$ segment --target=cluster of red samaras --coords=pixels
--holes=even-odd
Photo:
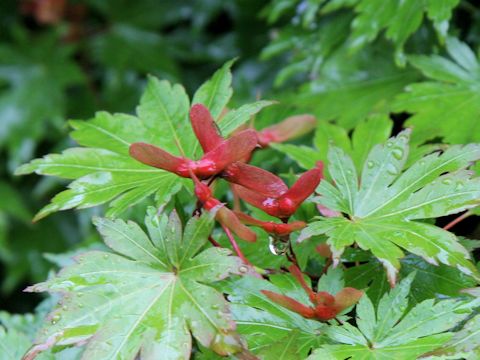
[[[215,219],[239,237],[250,242],[256,241],[256,234],[247,225],[260,227],[270,234],[285,236],[306,226],[302,221],[287,222],[305,199],[313,193],[323,177],[323,165],[320,161],[316,167],[302,174],[290,189],[279,177],[263,169],[247,164],[254,150],[258,147],[266,147],[272,142],[282,142],[307,132],[315,126],[315,118],[305,115],[291,117],[278,124],[260,131],[250,129],[238,131],[228,139],[224,139],[220,134],[212,116],[206,107],[200,104],[192,105],[190,119],[195,134],[204,152],[199,161],[175,156],[153,145],[139,142],[131,145],[130,153],[133,158],[147,165],[162,169],[193,180],[195,185],[195,194],[205,210],[215,213]],[[335,318],[340,312],[356,303],[364,292],[351,288],[344,288],[334,296],[326,292],[315,293],[306,283],[301,272],[295,264],[288,269],[309,295],[311,305],[305,305],[287,296],[266,290],[261,291],[264,295],[280,305],[305,317],[323,321]],[[217,177],[230,181],[235,194],[248,203],[281,220],[281,223],[262,221],[241,212],[231,210],[213,196],[212,191],[208,185]]]
[[[239,131],[226,140],[220,135],[217,127],[208,109],[200,104],[194,104],[190,112],[190,119],[195,134],[205,154],[198,160],[175,156],[154,145],[139,142],[130,145],[130,155],[142,163],[174,173],[182,177],[192,178],[195,184],[195,193],[203,208],[209,211],[215,211],[217,221],[243,239],[253,243],[256,239],[256,234],[244,224],[260,227],[272,234],[284,236],[303,228],[306,224],[300,221],[288,222],[289,218],[306,198],[312,194],[323,177],[323,167],[321,162],[316,167],[304,173],[290,189],[279,177],[263,169],[247,164],[254,150],[258,147],[265,147],[272,142],[280,142],[307,132],[315,126],[314,118],[306,115],[290,117],[281,123],[260,131],[250,129]],[[233,212],[213,196],[210,186],[200,180],[209,181],[216,177],[220,177],[232,183],[235,194],[248,203],[264,211],[270,215],[281,219],[282,223],[260,221],[240,212]]]

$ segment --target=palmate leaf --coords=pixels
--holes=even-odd
[[[305,292],[291,275],[272,275],[269,281],[248,276],[243,277],[237,280],[229,280],[226,284],[222,283],[222,289],[228,293],[234,319],[238,327],[238,331],[247,341],[249,350],[263,359],[277,359],[300,360],[305,358],[310,350],[324,343],[326,339],[322,334],[327,326],[315,320],[306,319],[272,301],[260,292],[263,290],[268,290],[279,293],[283,293],[303,303],[308,304],[309,300]],[[333,286],[338,288],[338,284],[324,284]]]
[[[71,136],[81,147],[68,149],[61,154],[51,154],[17,168],[16,175],[34,173],[75,180],[69,184],[68,189],[55,196],[50,204],[44,207],[36,216],[37,220],[54,212],[74,208],[86,208],[110,202],[110,208],[107,212],[107,216],[116,217],[131,206],[154,194],[158,205],[166,203],[187,182],[170,173],[144,165],[130,157],[128,150],[132,142],[144,142],[153,144],[174,154],[194,158],[199,147],[190,124],[188,116],[190,101],[183,87],[178,84],[174,85],[151,76],[137,110],[137,116],[99,112],[89,121],[70,121],[73,129]],[[205,102],[218,115],[219,109],[225,107],[231,95],[230,61],[201,87],[194,97],[194,101]],[[231,111],[231,115],[219,124],[220,129],[225,137],[264,107],[273,103],[266,101],[260,101]]]
[[[191,218],[182,233],[181,223],[175,212],[169,216],[157,214],[152,208],[146,218],[148,237],[136,223],[96,218],[95,223],[105,242],[114,252],[91,251],[76,257],[76,264],[65,268],[56,276],[46,282],[29,287],[28,291],[46,291],[62,294],[61,304],[49,316],[50,321],[39,334],[34,346],[30,351],[31,355],[48,346],[77,344],[88,341],[82,359],[104,359],[111,358],[134,359],[139,352],[143,358],[189,359],[192,345],[192,334],[197,341],[221,354],[229,354],[241,350],[243,346],[235,331],[235,325],[231,319],[229,307],[222,295],[207,284],[226,278],[229,274],[245,272],[245,267],[238,258],[230,256],[230,251],[223,248],[210,248],[200,251],[205,244],[213,226],[212,217],[208,214],[198,218]]]
[[[423,157],[405,170],[404,167],[408,156],[410,131],[408,128],[382,145],[376,145],[366,158],[359,182],[353,160],[339,147],[331,147],[328,154],[330,174],[335,185],[323,180],[317,190],[320,195],[316,201],[332,210],[341,212],[348,217],[324,218],[310,224],[302,233],[300,239],[319,234],[326,234],[336,263],[346,247],[356,243],[363,249],[371,251],[383,264],[387,270],[389,280],[393,285],[400,265],[399,259],[404,255],[401,248],[420,256],[432,264],[441,263],[455,267],[478,280],[480,276],[477,269],[469,260],[469,254],[459,243],[452,233],[427,223],[413,220],[428,219],[453,214],[477,205],[480,200],[480,178],[473,178],[471,172],[465,170],[470,164],[480,158],[480,145],[452,146],[441,153],[435,152]]]
[[[355,6],[355,10],[358,14],[352,23],[351,48],[356,50],[364,46],[375,39],[382,30],[386,29],[386,38],[392,41],[396,47],[396,58],[398,62],[403,63],[404,61],[403,46],[408,39],[420,26],[425,14],[432,21],[437,32],[441,38],[445,38],[448,30],[448,20],[450,19],[453,8],[458,5],[459,0],[436,1],[434,0],[427,1],[407,0],[403,1],[391,0],[359,0]]]
[[[423,73],[430,80],[409,85],[406,92],[398,96],[394,102],[393,109],[399,112],[405,111],[414,114],[408,119],[407,124],[414,126],[415,130],[412,140],[417,143],[438,137],[449,143],[466,143],[480,140],[480,124],[478,120],[480,116],[480,63],[474,52],[465,44],[454,38],[447,38],[446,46],[450,59],[438,55],[426,56],[421,55],[409,57],[409,62]]]
[[[356,308],[356,328],[347,323],[342,326],[330,326],[327,332],[330,338],[340,344],[336,345],[324,345],[310,356],[308,360],[333,359],[342,360],[348,358],[353,360],[368,359],[391,359],[414,360],[419,356],[441,346],[451,339],[453,334],[446,332],[467,317],[475,306],[479,305],[479,300],[444,300],[435,303],[434,299],[425,300],[407,312],[409,291],[414,274],[410,274],[399,285],[383,296],[375,310],[371,301],[367,296],[363,296]]]
[[[160,204],[165,201],[180,188],[181,181],[173,174],[141,164],[129,156],[128,151],[129,145],[136,140],[146,140],[151,138],[151,133],[143,125],[141,120],[132,116],[118,114],[114,115],[102,112],[96,114],[95,118],[87,122],[71,122],[75,129],[71,136],[80,144],[87,147],[68,149],[61,154],[48,155],[41,159],[37,159],[17,169],[16,174],[26,174],[34,172],[38,174],[55,176],[75,180],[69,185],[69,189],[62,192],[55,196],[50,204],[46,206],[37,213],[35,220],[40,219],[56,211],[74,208],[85,208],[102,204],[111,201],[110,208],[107,214],[112,217],[121,213],[127,208],[153,193],[157,193],[157,199]]]

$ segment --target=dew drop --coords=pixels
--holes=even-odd
[[[62,310],[67,311],[68,309],[69,308],[65,305],[63,305],[62,308]]]
[[[450,179],[446,179],[442,180],[442,183],[446,185],[450,185],[452,182],[452,180]]]
[[[388,174],[393,175],[397,175],[398,173],[397,169],[391,164],[388,165],[386,170]]]
[[[373,161],[368,161],[367,163],[367,167],[371,169],[372,168],[376,165],[375,164]]]
[[[107,254],[103,255],[104,260],[105,259],[108,259],[110,257],[108,256],[110,255]]]
[[[238,270],[239,270],[240,273],[247,273],[248,271],[248,267],[243,265],[241,266],[240,266]]]
[[[425,161],[424,160],[420,160],[419,163],[419,165],[424,166],[425,165]]]
[[[78,303],[78,307],[81,308],[85,307],[84,306],[83,303]]]
[[[220,306],[217,304],[213,304],[211,307],[212,310],[218,310]]]
[[[395,159],[400,160],[401,160],[404,154],[404,153],[403,149],[399,148],[396,148],[392,150],[392,154]]]
[[[391,142],[387,142],[386,145],[388,148],[392,147],[393,145],[393,143]]]
[[[269,238],[269,248],[272,254],[277,255],[284,255],[287,251],[288,248],[287,243],[282,242],[276,238],[271,236]]]
[[[456,185],[455,190],[457,190],[457,191],[462,189],[464,188],[464,184],[462,182],[458,182]]]
[[[61,316],[57,314],[58,315],[53,316],[51,320],[51,324],[54,325],[61,319]]]

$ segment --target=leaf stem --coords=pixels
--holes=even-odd
[[[466,212],[459,216],[449,223],[443,227],[444,230],[448,230],[463,220],[472,215],[473,215],[473,212],[469,211],[466,211]]]
[[[250,262],[245,256],[242,252],[240,248],[237,243],[232,234],[228,228],[222,225],[222,227],[226,234],[234,250],[240,259],[246,264],[253,267],[253,266]]]
[[[210,235],[209,235],[208,239],[213,246],[216,247],[223,247]]]

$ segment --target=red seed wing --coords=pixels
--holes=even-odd
[[[273,202],[277,200],[268,197],[257,192],[253,191],[241,186],[233,185],[234,190],[241,199],[254,206],[268,213],[272,209],[267,206],[269,199]]]
[[[242,186],[246,188],[270,197],[278,197],[287,192],[288,188],[282,179],[268,171],[242,162],[235,162],[227,167],[222,173],[222,177],[228,181]]]
[[[354,288],[348,287],[341,290],[334,296],[335,300],[335,307],[338,312],[340,312],[349,307],[357,303],[363,295],[363,291]]]
[[[265,222],[252,217],[242,212],[238,211],[234,211],[235,214],[240,221],[245,224],[250,225],[258,226],[262,226],[266,223]]]
[[[224,140],[219,131],[214,120],[211,115],[208,109],[204,105],[200,104],[195,104],[191,107],[190,114],[190,118],[193,130],[205,154],[219,145]]]
[[[316,295],[311,288],[306,282],[304,278],[303,274],[300,270],[296,265],[291,265],[288,269],[290,273],[294,276],[298,283],[300,284],[307,294],[312,302],[314,302]]]
[[[224,141],[203,156],[201,160],[207,160],[215,163],[217,169],[222,170],[233,162],[240,160],[249,155],[257,145],[257,140],[255,131],[251,130],[246,130]]]
[[[290,199],[297,206],[302,203],[305,199],[313,193],[323,177],[323,164],[313,169],[309,170],[300,176],[300,177],[295,183],[282,197]]]
[[[306,227],[307,225],[305,222],[301,221],[294,221],[292,222],[284,225],[288,225],[289,228],[291,232],[297,231],[302,229]]]
[[[279,123],[260,131],[258,135],[261,145],[266,147],[271,142],[282,142],[299,137],[313,130],[316,126],[316,120],[314,116],[306,114],[289,117]]]
[[[314,318],[315,314],[314,309],[303,304],[287,296],[280,294],[267,290],[261,290],[261,292],[271,300],[276,303],[288,309],[301,315],[306,318]]]
[[[251,242],[256,242],[256,233],[254,232],[243,224],[242,224],[233,211],[224,206],[217,211],[216,216],[217,221],[218,221],[233,232],[240,238],[246,241]]]
[[[177,172],[178,168],[186,162],[186,160],[182,158],[174,156],[160,148],[156,146],[146,143],[141,142],[137,142],[130,145],[129,150],[130,155],[135,159],[140,162],[147,165],[158,168],[175,173]]]
[[[337,316],[338,312],[334,307],[330,306],[318,305],[315,309],[315,318],[321,321],[327,321],[333,319]]]

